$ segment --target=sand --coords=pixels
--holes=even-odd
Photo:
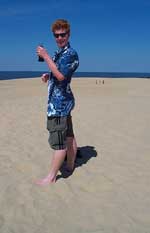
[[[72,113],[74,122],[74,128],[78,144],[81,149],[82,158],[78,158],[75,171],[70,177],[62,177],[60,172],[56,183],[45,187],[40,187],[34,184],[35,180],[44,176],[48,173],[52,152],[47,141],[48,139],[48,133],[46,129],[46,118],[47,86],[38,79],[20,79],[16,80],[0,81],[0,202],[0,233],[114,233],[150,233],[150,170],[150,125],[149,121],[150,117],[150,80],[146,79],[130,79],[91,78],[83,79],[77,78],[72,80],[72,86],[76,99],[76,107]]]

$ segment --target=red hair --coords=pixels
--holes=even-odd
[[[70,33],[70,25],[67,20],[61,19],[56,20],[53,24],[52,23],[51,29],[53,33],[57,30],[63,29],[67,31],[66,32]]]

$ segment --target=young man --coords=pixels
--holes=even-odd
[[[37,54],[46,62],[51,72],[50,74],[42,74],[42,81],[46,83],[48,80],[48,95],[47,118],[47,128],[49,132],[49,143],[54,152],[51,164],[51,168],[49,174],[45,178],[38,181],[37,184],[42,185],[46,185],[55,182],[57,174],[64,160],[67,152],[67,168],[70,172],[73,171],[76,157],[77,150],[77,146],[76,141],[74,135],[72,123],[71,112],[74,107],[75,103],[74,97],[70,87],[71,78],[74,72],[77,68],[79,64],[78,53],[69,45],[70,30],[70,26],[68,22],[63,19],[59,19],[52,24],[52,31],[59,49],[55,54],[53,58],[48,54],[45,48],[38,46],[37,50]]]

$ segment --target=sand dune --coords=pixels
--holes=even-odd
[[[47,86],[38,79],[24,79],[0,81],[0,161],[0,233],[7,233],[118,233],[148,233],[150,230],[150,188],[149,184],[150,174],[150,125],[149,121],[150,117],[150,80],[146,79],[137,79],[83,78],[77,78],[72,80],[72,87],[76,100],[76,107],[72,113],[74,122],[74,128],[78,144],[81,149],[81,153],[82,157],[77,159],[75,172],[70,176],[66,177],[62,176],[60,171],[56,184],[45,187],[40,187],[34,184],[34,180],[45,176],[49,170],[49,166],[52,152],[48,144],[48,133],[46,129],[46,118]]]

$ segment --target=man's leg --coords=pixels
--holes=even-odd
[[[55,183],[57,174],[65,158],[66,154],[66,149],[62,149],[64,150],[55,150],[52,160],[51,164],[51,168],[49,174],[44,178],[36,182],[37,184],[42,185],[47,185],[51,183]]]
[[[77,151],[77,145],[75,137],[67,137],[67,171],[68,169],[71,173],[73,171],[76,157]]]
[[[56,182],[56,178],[58,171],[60,168],[65,158],[66,152],[66,146],[67,148],[66,141],[66,130],[67,118],[65,117],[48,117],[47,122],[47,128],[49,132],[49,138],[48,140],[50,145],[53,150],[54,148],[54,152],[51,163],[51,168],[49,173],[45,178],[38,181],[37,184],[41,185],[45,185]]]

